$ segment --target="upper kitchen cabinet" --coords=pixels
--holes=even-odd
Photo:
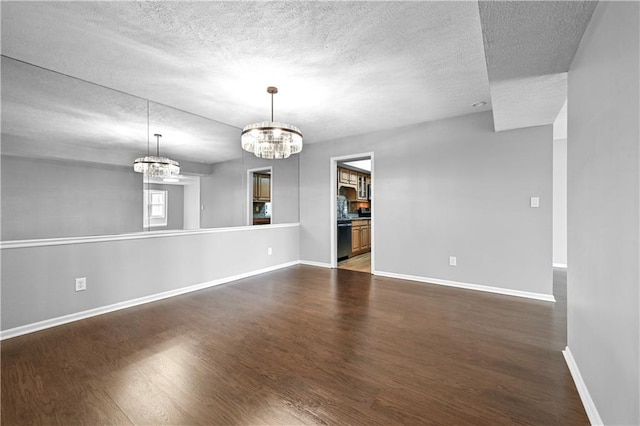
[[[357,185],[358,179],[358,172],[348,169],[338,167],[338,178],[339,184],[350,185],[354,186]]]
[[[256,201],[263,201],[267,202],[271,201],[271,176],[268,174],[254,173],[254,190],[253,194]]]
[[[371,180],[370,175],[363,173],[358,173],[357,180],[358,181],[357,188],[357,199],[360,200],[365,201],[369,199],[369,192],[370,184]]]
[[[353,200],[362,201],[369,201],[369,190],[371,182],[371,178],[370,174],[357,171],[341,167],[338,167],[338,187],[346,187],[353,188],[356,196]]]

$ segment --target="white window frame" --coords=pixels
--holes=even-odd
[[[168,216],[167,212],[168,200],[168,191],[164,190],[150,189],[143,189],[143,228],[156,227],[168,226]],[[155,204],[163,206],[163,211],[161,215],[151,216],[151,210],[153,205],[150,202],[153,196],[154,195],[162,195],[163,200],[163,204]]]

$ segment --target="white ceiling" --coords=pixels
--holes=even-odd
[[[552,77],[566,72],[593,9],[589,2],[485,2],[257,2],[2,2],[2,55],[216,120],[211,126],[193,124],[202,118],[180,118],[176,111],[165,113],[156,130],[163,134],[162,151],[179,159],[210,164],[236,154],[241,126],[269,118],[270,100],[265,88],[271,84],[280,87],[275,99],[275,119],[295,124],[305,133],[305,144],[492,109],[497,130],[552,123],[562,105],[554,99],[566,95],[566,84]],[[68,120],[69,105],[75,105],[74,115],[93,116],[81,89],[77,95],[63,89],[65,108],[54,108],[54,98],[38,103],[41,90],[19,78],[20,64],[3,62],[3,152],[12,148],[17,155],[47,148],[39,145],[45,132],[55,130],[62,134],[66,148],[82,145],[88,161],[98,153],[115,163],[130,164],[131,153],[146,149],[146,102],[132,99],[119,132],[110,125],[96,127],[80,142],[72,137],[84,120]],[[529,80],[544,81],[551,91],[535,105],[541,111],[531,119],[522,121],[529,99],[521,99],[537,87]],[[118,105],[118,95],[92,96],[93,102]],[[484,100],[488,105],[474,109],[470,104]],[[28,128],[26,123],[41,123],[41,129]],[[32,99],[37,105],[27,105],[19,99]],[[13,86],[13,92],[5,97],[5,86]],[[163,130],[172,125],[184,133]]]

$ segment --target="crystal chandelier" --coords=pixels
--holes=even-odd
[[[269,159],[283,159],[287,158],[292,154],[298,153],[302,150],[303,140],[303,136],[300,130],[295,126],[279,122],[273,122],[273,95],[279,91],[276,87],[268,87],[267,92],[271,94],[271,121],[265,121],[248,125],[243,128],[241,135],[241,142],[242,148],[246,151],[254,153],[257,157]]]
[[[166,157],[161,157],[159,153],[159,140],[162,135],[160,134],[153,134],[157,139],[157,151],[155,156],[151,156],[149,152],[149,103],[147,100],[147,126],[148,148],[147,156],[138,158],[134,162],[134,172],[142,173],[147,176],[152,177],[166,178],[178,175],[180,171],[179,163]]]

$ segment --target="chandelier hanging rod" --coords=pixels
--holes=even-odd
[[[154,134],[154,138],[155,136],[157,139],[157,151],[156,156],[159,157],[160,157],[159,150],[159,138],[163,136],[160,134]]]
[[[278,91],[277,87],[271,86],[270,85],[267,89],[267,92],[271,94],[271,122],[274,122],[274,112],[273,114],[274,108],[274,94],[278,93]]]

